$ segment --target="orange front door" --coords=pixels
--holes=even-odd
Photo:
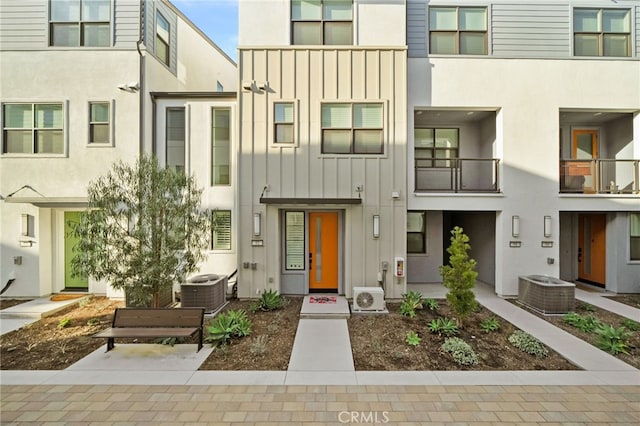
[[[603,286],[605,285],[606,275],[606,215],[602,214],[581,214],[579,217],[578,260],[578,279]]]
[[[338,212],[310,212],[309,217],[309,292],[320,291],[334,292],[338,290]]]

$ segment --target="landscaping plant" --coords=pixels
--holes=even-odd
[[[474,365],[478,364],[478,356],[470,345],[463,340],[457,337],[446,338],[444,343],[442,344],[441,349],[445,352],[452,354],[454,360],[461,365]]]
[[[480,322],[480,328],[486,333],[498,331],[500,328],[500,324],[496,317],[491,316],[493,317],[488,318]]]
[[[422,339],[419,337],[417,333],[413,331],[409,331],[406,336],[406,340],[405,338],[406,343],[412,346],[418,346],[421,342]]]
[[[584,332],[589,333],[594,331],[601,324],[599,320],[592,316],[583,316],[578,314],[574,312],[569,312],[563,316],[563,320],[570,325]]]
[[[440,317],[433,320],[428,324],[428,328],[432,333],[436,333],[440,335],[448,336],[452,336],[458,334],[459,329],[455,321],[451,319],[447,318]]]
[[[531,335],[521,330],[517,330],[509,336],[508,341],[514,346],[524,352],[539,358],[548,356],[548,350],[538,339]]]
[[[206,329],[208,334],[204,341],[211,342],[213,346],[221,346],[225,345],[233,338],[241,337],[249,335],[251,330],[251,322],[246,315],[245,310],[229,310],[231,311],[222,312],[212,319]]]
[[[640,329],[640,323],[631,319],[626,318],[620,324],[630,330],[635,331],[639,331]]]
[[[439,307],[439,306],[438,302],[434,299],[430,298],[427,298],[423,300],[423,306],[432,311],[437,311]]]
[[[421,293],[416,291],[409,291],[402,295],[402,302],[400,306],[400,315],[408,316],[412,318],[415,317],[415,311],[423,308],[423,298]]]
[[[617,328],[606,324],[601,324],[594,330],[598,336],[597,346],[601,349],[606,351],[614,355],[620,354],[621,353],[628,354],[628,339],[634,334],[623,326]]]
[[[446,295],[447,301],[451,308],[456,314],[456,319],[458,326],[462,328],[464,321],[477,307],[477,303],[473,290],[478,273],[475,271],[476,261],[468,256],[468,251],[471,247],[469,243],[469,237],[463,232],[463,228],[456,226],[451,232],[451,244],[447,249],[449,256],[449,264],[440,267],[440,273],[443,279],[443,285],[450,290]]]
[[[79,241],[73,248],[72,271],[75,276],[91,276],[99,280],[107,280],[114,289],[124,290],[128,301],[135,305],[160,307],[160,294],[171,291],[175,282],[183,282],[186,276],[196,271],[208,245],[210,224],[209,215],[200,208],[202,190],[197,187],[194,178],[159,165],[155,157],[141,156],[134,166],[119,162],[113,165],[109,173],[88,184],[88,209],[81,213],[79,222],[69,222],[72,233]]]
[[[284,297],[277,292],[277,290],[270,289],[261,293],[260,298],[254,302],[250,309],[253,312],[257,312],[258,310],[265,311],[270,311],[278,309],[282,307],[284,302]]]

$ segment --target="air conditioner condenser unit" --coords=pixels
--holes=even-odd
[[[385,311],[386,309],[384,298],[384,290],[380,287],[353,287],[353,310],[356,312],[366,312]]]

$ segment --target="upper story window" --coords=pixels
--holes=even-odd
[[[414,128],[415,164],[417,168],[450,167],[456,167],[454,159],[458,158],[459,154],[459,132],[457,128]]]
[[[98,47],[110,46],[110,14],[111,0],[50,0],[50,46],[75,46]]]
[[[170,25],[168,21],[160,12],[156,12],[156,46],[155,50],[158,58],[167,65],[171,64],[170,63]]]
[[[166,167],[173,169],[178,172],[184,173],[185,169],[185,152],[186,148],[185,139],[185,107],[172,107],[166,109]]]
[[[292,44],[297,45],[353,45],[353,0],[291,0]]]
[[[89,144],[107,144],[111,142],[110,133],[110,102],[89,102]]]
[[[278,102],[274,104],[274,138],[273,142],[276,144],[287,144],[289,145],[294,144],[294,102]]]
[[[211,185],[230,185],[231,159],[231,112],[230,108],[212,108],[212,142],[212,178]]]
[[[485,7],[429,7],[429,49],[431,54],[440,54],[487,55],[487,12]]]
[[[64,128],[63,107],[62,103],[16,103],[14,104],[3,104],[3,154],[64,154]]]
[[[383,129],[383,103],[327,103],[322,105],[321,113],[322,133],[322,154],[384,154]]]
[[[576,8],[574,12],[574,56],[602,56],[625,57],[630,56],[630,11],[626,9],[598,9]]]

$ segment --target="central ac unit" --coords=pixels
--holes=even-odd
[[[353,311],[385,311],[384,291],[381,287],[353,287]]]

